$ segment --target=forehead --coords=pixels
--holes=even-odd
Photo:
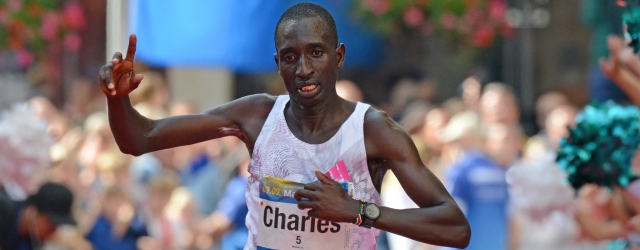
[[[276,48],[278,51],[282,49],[308,45],[309,44],[323,44],[328,46],[330,39],[329,30],[325,21],[319,17],[311,17],[297,20],[288,20],[281,23],[278,27],[276,34]]]

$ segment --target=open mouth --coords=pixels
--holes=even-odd
[[[297,89],[299,94],[304,98],[310,98],[314,96],[319,92],[320,86],[319,84],[307,84],[303,86],[298,88]]]
[[[301,90],[306,92],[307,91],[311,91],[317,88],[317,85],[313,84],[314,85],[303,86],[305,87],[300,88]]]

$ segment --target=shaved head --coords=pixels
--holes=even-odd
[[[338,35],[336,25],[334,20],[332,16],[326,9],[319,5],[311,3],[300,3],[291,7],[284,12],[278,21],[274,35],[274,39],[277,47],[277,35],[280,28],[281,24],[287,21],[296,21],[307,18],[318,18],[322,19],[328,29],[327,32],[330,37],[330,45],[334,47],[334,48],[338,46]]]

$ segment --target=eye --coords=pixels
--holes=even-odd
[[[319,57],[323,55],[323,51],[319,50],[316,50],[312,51],[311,55],[315,57]]]
[[[284,59],[287,62],[291,62],[295,61],[295,56],[293,55],[286,55],[285,54]]]

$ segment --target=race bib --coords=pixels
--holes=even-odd
[[[258,232],[257,241],[258,249],[351,249],[351,243],[352,223],[337,223],[310,217],[306,214],[308,210],[300,210],[297,206],[297,202],[294,198],[294,193],[298,190],[303,189],[304,184],[298,183],[275,177],[262,177],[260,180],[260,194]],[[349,182],[342,182],[342,186],[351,196],[353,191],[353,185]]]

